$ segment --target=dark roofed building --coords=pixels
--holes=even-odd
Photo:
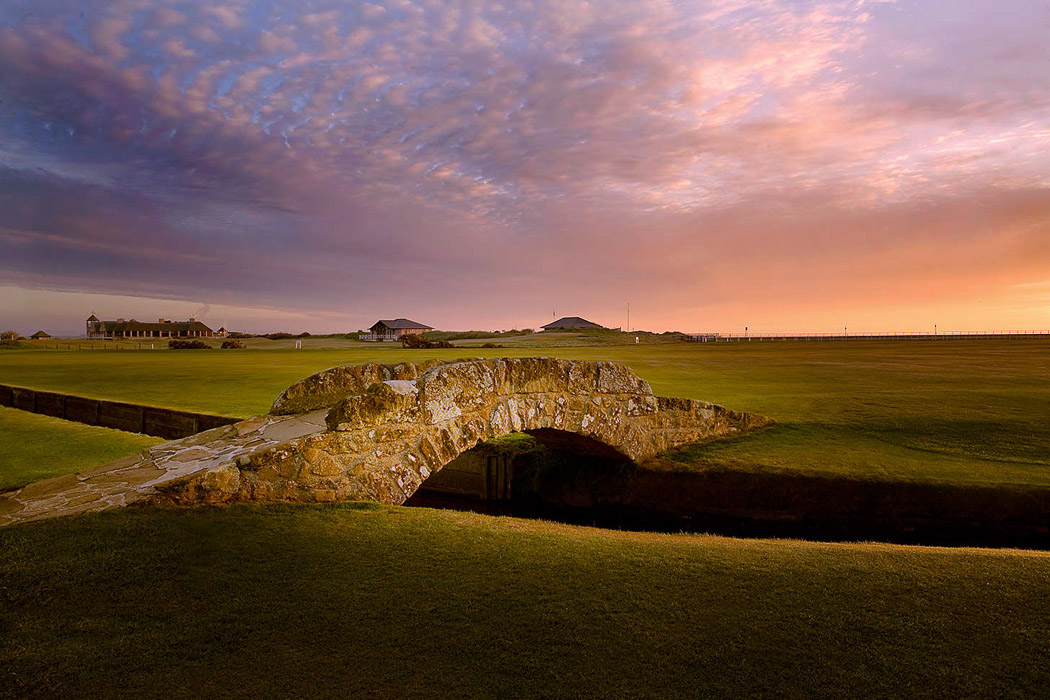
[[[30,336],[33,340],[42,339],[51,339],[53,336],[42,330],[40,330]]]
[[[541,326],[544,330],[586,329],[603,329],[604,327],[589,321],[580,317],[564,317],[549,324]]]
[[[143,338],[186,338],[213,337],[214,333],[209,327],[193,318],[186,321],[176,321],[160,319],[155,323],[140,322],[134,319],[127,320],[118,318],[114,321],[102,321],[92,314],[86,322],[86,336],[90,339]]]
[[[434,328],[403,318],[389,320],[378,320],[369,330],[368,340],[377,341],[391,340],[395,341],[403,335],[413,335],[426,333]]]

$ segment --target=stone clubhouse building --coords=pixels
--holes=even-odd
[[[127,320],[119,318],[114,321],[103,321],[93,314],[86,320],[86,335],[87,339],[168,338],[192,338],[215,337],[214,331],[201,322],[191,318],[186,321],[174,321],[161,318],[156,322],[141,322],[134,319]]]

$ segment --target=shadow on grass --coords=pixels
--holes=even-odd
[[[989,465],[974,474],[974,482],[968,484],[960,467],[948,464],[951,479],[914,481],[847,468],[832,476],[828,468],[808,472],[774,465],[749,463],[749,443],[768,439],[782,445],[796,443],[802,456],[810,453],[815,434],[828,445],[835,441],[838,457],[849,467],[850,450],[862,455],[871,447],[855,435],[844,436],[823,426],[777,426],[733,440],[697,445],[640,464],[613,458],[554,449],[527,438],[508,451],[496,440],[467,452],[449,467],[453,481],[444,479],[445,469],[427,480],[405,505],[470,510],[477,512],[542,518],[607,528],[665,532],[709,532],[738,537],[781,537],[831,541],[876,541],[933,545],[1050,548],[1050,488],[1032,486],[1028,478],[1016,484],[984,481]],[[472,476],[481,490],[464,490],[466,476]],[[916,459],[916,451],[899,447],[909,458]],[[493,456],[504,465],[492,470]],[[493,478],[505,480],[493,491]],[[794,453],[785,451],[786,464]]]
[[[127,510],[0,530],[0,575],[5,603],[0,609],[0,696],[40,695],[229,696],[603,696],[921,694],[941,696],[1041,692],[1047,682],[1050,558],[1033,554],[834,545],[604,532],[552,524],[429,510],[340,504],[332,506],[245,506],[188,510]]]

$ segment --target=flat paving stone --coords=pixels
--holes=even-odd
[[[69,474],[32,483],[24,487],[18,492],[20,499],[37,499],[52,496],[77,486],[80,483],[75,474]]]
[[[165,471],[152,462],[148,461],[132,468],[122,468],[95,475],[86,480],[89,484],[95,485],[105,483],[119,482],[131,485],[142,483],[164,476]]]

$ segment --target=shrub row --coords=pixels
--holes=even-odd
[[[418,334],[404,334],[399,339],[403,347],[408,348],[426,349],[433,348],[451,348],[455,347],[452,343],[443,340],[437,341],[431,341]]]
[[[169,349],[175,350],[194,349],[210,349],[210,346],[202,341],[198,340],[169,340],[168,345]]]

